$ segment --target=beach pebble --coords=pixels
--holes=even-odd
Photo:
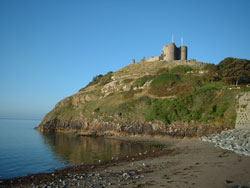
[[[250,130],[242,130],[234,129],[232,130],[223,131],[219,134],[213,134],[208,136],[204,136],[200,138],[203,141],[208,142],[215,143],[215,146],[224,149],[233,151],[238,154],[250,156]]]

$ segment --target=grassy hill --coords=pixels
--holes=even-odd
[[[145,134],[156,135],[189,136],[198,136],[215,132],[228,128],[233,128],[235,123],[237,104],[237,95],[242,91],[250,90],[245,84],[238,88],[229,84],[221,79],[211,79],[211,74],[216,75],[218,72],[211,72],[211,67],[207,64],[194,61],[175,61],[171,62],[159,61],[148,62],[132,64],[115,72],[110,72],[105,75],[98,75],[84,88],[80,89],[78,93],[64,99],[57,104],[53,110],[46,115],[38,129],[43,130],[72,131],[83,134],[90,135],[94,134],[103,135]]]

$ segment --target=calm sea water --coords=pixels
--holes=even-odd
[[[0,119],[0,179],[23,176],[31,174],[46,172],[53,172],[54,170],[77,164],[87,164],[96,163],[100,160],[110,160],[113,156],[118,157],[124,157],[128,155],[132,155],[139,152],[149,151],[155,149],[153,145],[148,143],[123,141],[115,139],[100,138],[82,137],[75,136],[71,134],[57,133],[42,133],[34,129],[35,126],[39,125],[40,121],[36,120],[14,120]]]

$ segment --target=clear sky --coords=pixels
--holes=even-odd
[[[211,0],[207,1],[187,0],[97,0],[0,0],[0,118],[31,118],[40,119],[53,108],[56,103],[62,99],[75,93],[82,88],[97,74],[104,74],[109,71],[115,71],[131,63],[132,57],[139,61],[143,56],[147,58],[161,54],[162,46],[170,43],[173,34],[178,47],[180,43],[180,38],[184,37],[184,45],[188,45],[188,59],[195,59],[205,62],[218,63],[227,56],[250,59],[250,0]]]

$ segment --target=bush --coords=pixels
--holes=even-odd
[[[142,92],[142,89],[133,90],[131,86],[131,89],[128,91],[123,93],[124,98],[127,99],[133,98],[135,94]]]
[[[150,88],[149,92],[154,95],[159,96],[165,96],[174,95],[179,91],[178,84],[174,89],[173,86],[177,83],[181,81],[181,77],[179,75],[169,74],[160,74],[162,75],[157,75],[152,81],[150,85],[151,88]],[[171,87],[173,88],[169,89]]]
[[[100,108],[99,107],[95,109],[94,108],[94,112],[98,113],[99,111],[100,113]]]
[[[104,85],[110,82],[111,81],[113,80],[111,79],[112,75],[113,71],[112,73],[111,71],[109,72],[105,75],[102,77],[101,77],[100,81],[100,85]]]
[[[188,66],[181,65],[173,67],[170,71],[171,74],[184,74],[188,72],[193,70],[192,67]]]
[[[169,69],[167,68],[163,68],[159,69],[159,71],[157,73],[157,75],[164,74],[169,74]]]
[[[124,82],[122,83],[126,84],[130,83],[134,80],[132,79],[126,79],[122,81]]]
[[[229,103],[224,103],[218,107],[216,111],[216,115],[215,113],[216,117],[220,116],[218,117],[223,117],[225,112],[228,108],[229,107]]]
[[[198,88],[195,89],[195,94],[207,94],[209,92],[213,92],[218,89],[217,88],[217,87],[215,83],[211,82],[206,82],[202,87]]]
[[[162,74],[157,76],[152,80],[152,81],[150,85],[151,87],[156,88],[154,87],[168,86],[172,86],[176,83],[180,81],[181,81],[181,79],[179,75],[171,74]]]
[[[155,119],[163,121],[165,124],[169,124],[173,121],[182,120],[190,121],[191,119],[191,115],[190,117],[189,111],[186,105],[185,106],[185,102],[186,101],[177,99],[169,100],[155,99],[152,103],[145,115],[145,119],[146,121],[150,121]]]
[[[154,77],[150,75],[148,75],[137,79],[134,84],[135,87],[142,87],[147,81],[152,79]]]
[[[141,104],[150,105],[151,103],[151,99],[149,98],[150,97],[145,96],[141,97],[137,99],[127,102],[120,104],[116,110],[117,111],[125,113],[133,112],[135,109],[137,105],[137,107]]]
[[[103,76],[104,75],[100,74],[95,76],[91,79],[93,80],[86,86],[94,85],[100,82],[100,81]]]
[[[231,125],[236,120],[232,118],[236,112],[230,110],[233,110],[229,108],[231,103],[230,102],[232,97],[226,95],[229,95],[222,90],[219,91],[215,90],[213,86],[209,87],[207,86],[197,92],[193,92],[192,94],[181,97],[174,99],[154,99],[146,112],[145,117],[146,121],[156,120],[160,120],[166,124],[170,124],[171,122],[180,120],[188,122],[192,120],[199,122],[204,122],[206,123],[211,121],[215,122],[220,118],[222,123],[228,121]]]
[[[111,71],[109,72],[105,75],[103,75],[101,74],[94,77],[93,78],[91,82],[87,85],[87,87],[93,85],[97,84],[104,85],[110,82],[112,79],[111,80],[112,74],[113,72]]]
[[[229,57],[230,58],[226,58],[219,63],[216,67],[215,73],[224,81],[228,83],[237,85],[240,84],[248,84],[250,81],[250,60],[244,59],[233,58]]]

